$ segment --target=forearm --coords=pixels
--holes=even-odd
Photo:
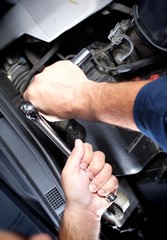
[[[71,211],[65,210],[59,234],[59,240],[67,240],[65,239],[72,240],[97,240],[99,239],[100,225],[100,219],[96,219],[90,215],[86,213],[85,212],[85,211],[76,212],[75,210]]]
[[[81,104],[82,108],[82,111],[77,111],[77,117],[89,120],[96,121],[104,122],[131,129],[138,130],[138,129],[134,121],[133,114],[133,107],[136,96],[140,89],[145,85],[151,81],[141,81],[137,82],[132,82],[110,83],[102,82],[104,83],[91,83],[87,95],[86,101]]]

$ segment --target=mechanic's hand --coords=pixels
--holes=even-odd
[[[16,233],[8,231],[2,231],[1,229],[0,234],[0,240],[51,240],[51,237],[46,234],[41,234],[33,235],[33,236],[28,238]]]
[[[50,66],[46,67],[42,72],[36,75],[31,83],[23,95],[24,99],[32,103],[40,112],[44,114],[47,120],[54,121],[58,119],[69,119],[74,118],[78,110],[81,112],[83,106],[87,105],[89,100],[88,94],[88,90],[91,90],[91,85],[95,83],[87,79],[86,75],[83,72],[79,67],[75,65],[70,61],[63,60],[55,63]]]
[[[105,162],[105,156],[103,152],[99,151],[93,152],[92,146],[88,143],[84,143],[80,140],[78,138],[75,142],[75,146],[71,154],[68,159],[64,168],[62,172],[62,184],[64,192],[65,192],[67,208],[73,209],[73,211],[80,210],[88,211],[92,213],[97,217],[100,218],[104,212],[110,205],[105,198],[108,194],[112,192],[116,194],[117,190],[118,182],[117,178],[112,174],[112,169],[111,165]]]

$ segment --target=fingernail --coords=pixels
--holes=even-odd
[[[98,191],[98,195],[102,196],[106,196],[105,195],[104,189],[103,191],[102,189]]]
[[[94,177],[93,173],[91,172],[86,171],[86,173],[88,176],[91,181]]]
[[[75,141],[75,146],[76,148],[80,146],[80,141],[81,140],[77,139]]]
[[[85,163],[81,163],[80,167],[83,171],[84,170],[87,168],[87,164]]]
[[[92,192],[96,192],[97,188],[95,184],[90,184],[89,186],[89,190]]]

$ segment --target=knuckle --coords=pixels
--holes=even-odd
[[[108,172],[109,170],[112,174],[112,167],[109,163],[105,163],[105,166]]]
[[[118,186],[118,182],[119,184],[117,177],[114,175],[112,175],[112,180],[115,184],[116,185]]]
[[[84,143],[85,147],[87,150],[92,151],[93,149],[91,144],[89,143]]]

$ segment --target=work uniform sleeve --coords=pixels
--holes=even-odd
[[[166,14],[167,8],[167,1],[165,0],[140,0],[139,3],[139,10],[138,15],[139,15],[138,19],[143,29],[144,27],[145,31],[145,34],[148,35],[149,39],[153,41],[154,43],[160,47],[162,47],[167,48],[167,30],[166,32],[167,20]]]
[[[147,84],[140,90],[136,97],[133,110],[134,120],[137,126],[142,133],[151,139],[156,143],[166,152],[167,152],[167,76],[164,76]]]

